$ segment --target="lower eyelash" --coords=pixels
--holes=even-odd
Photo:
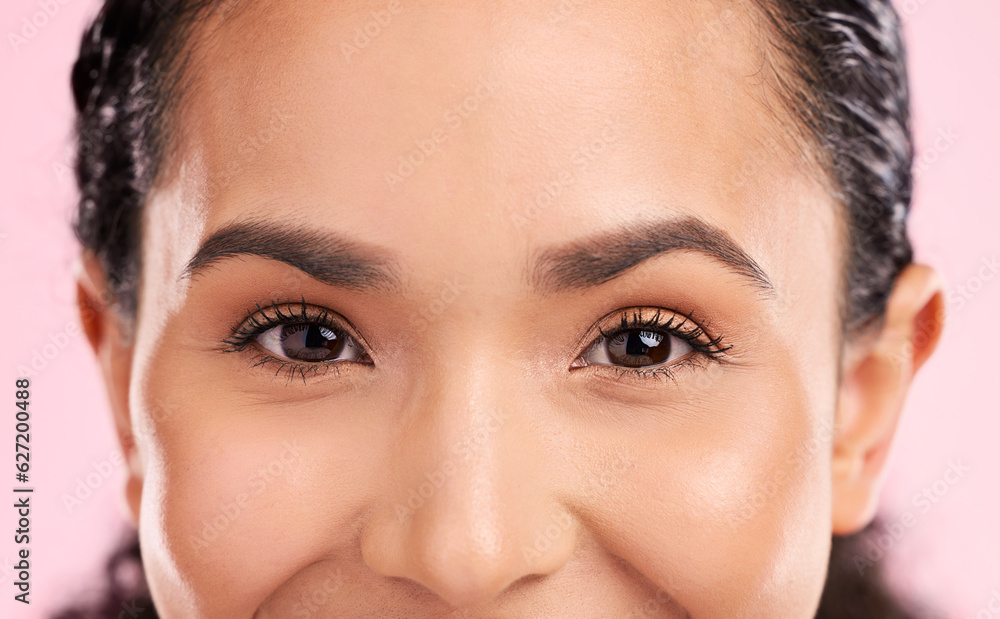
[[[703,367],[707,359],[703,357],[690,356],[686,358],[679,360],[666,366],[645,368],[630,368],[619,366],[606,366],[617,373],[619,379],[629,377],[629,375],[636,376],[642,379],[663,379],[677,381],[676,372],[683,367]]]
[[[223,340],[221,352],[244,352],[251,349],[250,356],[246,359],[251,369],[274,365],[275,369],[275,378],[284,372],[288,383],[300,377],[305,385],[307,376],[314,377],[324,375],[331,371],[338,375],[341,371],[341,361],[302,363],[279,358],[251,346],[257,337],[268,330],[279,326],[302,323],[314,323],[348,337],[354,338],[343,327],[331,318],[328,310],[323,309],[310,312],[304,298],[297,304],[280,304],[274,300],[266,308],[255,302],[257,311],[249,310],[243,322],[232,327],[230,336]],[[273,311],[273,317],[267,314],[268,310]]]
[[[633,312],[629,318],[623,312],[619,328],[609,333],[598,327],[602,339],[594,341],[591,346],[608,339],[613,335],[628,330],[650,330],[675,336],[689,344],[695,353],[668,365],[643,368],[631,368],[613,365],[605,366],[618,374],[619,379],[628,376],[645,379],[658,379],[676,380],[676,372],[683,367],[703,367],[706,361],[724,360],[725,354],[732,346],[721,347],[722,336],[701,340],[706,334],[702,326],[691,319],[692,314],[682,315],[683,319],[678,325],[674,324],[678,314],[674,314],[665,322],[660,319],[661,310],[657,308],[655,316],[647,320],[643,319],[641,310]],[[308,322],[320,324],[345,335],[345,330],[330,319],[327,311],[322,309],[317,316],[309,316],[306,303],[303,298],[297,309],[285,314],[277,302],[272,302],[268,309],[274,309],[274,318],[268,317],[260,304],[256,303],[257,313],[248,310],[246,319],[240,324],[233,327],[231,335],[224,340],[222,350],[226,352],[238,352],[246,350],[259,334],[274,327],[297,322]],[[340,370],[338,362],[304,364],[278,358],[262,351],[252,354],[248,359],[251,369],[273,364],[276,368],[275,377],[284,372],[289,382],[300,376],[305,384],[307,375],[316,376],[332,371],[339,375]],[[687,331],[680,328],[689,322],[694,323],[695,327]],[[258,321],[258,315],[265,318],[264,322]]]
[[[305,385],[307,376],[320,376],[332,371],[336,374],[340,373],[339,362],[305,364],[292,362],[277,358],[264,352],[257,352],[252,354],[248,361],[251,368],[265,367],[272,365],[276,366],[275,377],[282,373],[286,374],[287,382],[291,382],[297,377],[301,378]]]

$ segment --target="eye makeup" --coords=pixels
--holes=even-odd
[[[700,367],[707,363],[724,361],[732,346],[723,345],[723,336],[709,336],[704,326],[693,319],[693,313],[681,314],[662,308],[634,308],[614,311],[596,326],[599,336],[592,338],[584,353],[573,362],[572,369],[587,367],[606,368],[617,373],[618,378],[653,379],[677,379],[677,371],[685,367]],[[594,362],[593,357],[604,357],[606,362]]]
[[[616,310],[603,318],[592,328],[589,343],[570,367],[570,372],[588,368],[603,372],[614,371],[619,379],[650,380],[677,379],[677,372],[683,368],[696,368],[712,362],[724,362],[732,346],[723,345],[723,336],[709,334],[704,326],[695,320],[692,313],[684,314],[658,307],[637,307]],[[308,304],[303,297],[299,303],[281,303],[274,301],[263,307],[257,302],[243,320],[231,327],[231,333],[222,343],[221,351],[249,354],[250,369],[273,366],[275,378],[283,373],[289,380],[333,372],[338,373],[351,366],[374,365],[361,339],[345,319],[338,319],[331,310]]]
[[[305,303],[304,297],[299,303],[280,303],[273,300],[266,308],[256,303],[256,311],[248,309],[246,318],[231,328],[231,334],[222,342],[222,352],[248,353],[251,368],[275,367],[275,377],[284,373],[289,380],[299,376],[305,383],[307,375],[314,376],[331,371],[338,373],[348,364],[372,366],[371,359],[346,321],[336,319],[330,310]]]

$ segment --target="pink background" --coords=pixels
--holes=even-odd
[[[1000,617],[988,607],[995,590],[1000,592],[1000,448],[1000,405],[997,398],[1000,300],[1000,277],[979,278],[982,261],[1000,255],[1000,220],[997,145],[1000,141],[1000,38],[996,35],[1000,6],[993,0],[900,0],[911,56],[918,175],[912,227],[918,260],[935,266],[947,279],[950,315],[943,343],[917,379],[900,431],[881,511],[890,523],[900,523],[907,510],[916,520],[893,545],[890,563],[901,584],[914,590],[952,617]],[[95,583],[111,542],[109,523],[122,518],[122,467],[111,459],[115,449],[100,376],[75,320],[71,268],[76,250],[68,225],[75,196],[71,170],[71,101],[67,78],[84,24],[98,9],[95,0],[4,0],[0,13],[2,80],[0,170],[4,200],[0,215],[0,289],[5,290],[1,321],[7,333],[0,348],[0,391],[11,401],[19,365],[38,364],[32,383],[32,528],[30,609],[13,601],[15,509],[0,507],[0,616],[37,617],[79,595],[81,583]],[[10,40],[47,4],[58,9],[24,44],[16,46]],[[62,499],[88,478],[96,488],[82,504],[69,510]],[[5,463],[13,459],[13,416],[4,415],[0,428]],[[911,502],[915,494],[935,486],[945,494],[924,513]],[[950,486],[943,477],[954,459],[970,470]],[[11,498],[12,479],[0,491]],[[1000,611],[999,592],[992,608]]]

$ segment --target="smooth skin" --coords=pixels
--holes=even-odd
[[[81,318],[104,373],[119,439],[131,465],[126,494],[157,609],[163,617],[813,617],[822,590],[832,534],[854,533],[870,522],[906,393],[914,375],[936,346],[943,320],[942,283],[927,266],[911,265],[898,277],[883,324],[865,337],[842,339],[839,318],[847,228],[819,173],[802,157],[775,89],[776,66],[752,6],[704,2],[302,2],[242,3],[196,27],[189,88],[174,116],[176,144],[143,214],[140,309],[133,329],[115,312],[97,259],[84,253],[78,288]],[[656,253],[591,286],[571,287],[541,259],[579,250],[570,264],[582,264],[587,244],[640,222],[713,226],[752,260],[768,283],[696,246]],[[236,351],[223,344],[253,313],[291,312],[303,303],[331,314],[368,358],[281,365],[258,340]],[[301,236],[299,258],[347,247],[384,268],[374,286],[340,285],[268,254],[228,253],[190,270],[202,244],[229,226],[250,221]],[[672,338],[671,376],[626,374],[587,347],[639,308],[643,317],[686,317],[728,351],[714,360]]]

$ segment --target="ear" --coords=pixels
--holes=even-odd
[[[848,345],[844,359],[837,411],[837,431],[833,444],[833,515],[833,535],[848,535],[863,529],[874,517],[887,462],[906,396],[915,374],[934,350],[939,340],[945,319],[945,306],[942,282],[934,270],[924,265],[910,264],[899,274],[887,304],[885,318],[879,331]]]
[[[96,356],[104,381],[119,445],[128,467],[125,494],[125,499],[129,517],[134,525],[138,525],[139,507],[143,477],[141,464],[133,436],[129,405],[129,388],[133,348],[128,339],[129,330],[112,302],[113,294],[98,258],[91,251],[84,251],[77,264],[77,304],[82,327],[88,341]]]

